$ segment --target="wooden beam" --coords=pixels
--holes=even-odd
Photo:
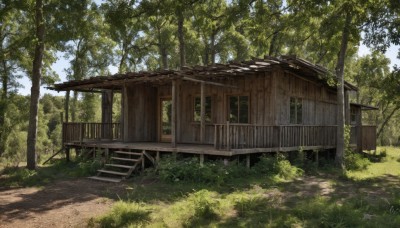
[[[182,79],[184,80],[191,81],[195,82],[208,84],[211,85],[224,87],[231,88],[239,88],[236,86],[230,85],[214,82],[207,81],[196,79],[189,77],[183,77]]]
[[[200,126],[200,142],[203,143],[204,143],[205,139],[205,94],[204,90],[205,84],[204,82],[201,82],[201,95],[200,100],[201,106],[201,110],[200,115],[201,113]]]
[[[173,148],[176,148],[176,141],[177,123],[176,125],[177,117],[177,98],[176,94],[177,86],[176,80],[173,80],[172,83],[172,92],[171,90],[172,95],[171,120],[171,144]]]

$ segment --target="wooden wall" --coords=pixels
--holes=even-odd
[[[283,125],[290,125],[290,107],[289,105],[291,97],[300,98],[302,99],[302,121],[303,125],[335,125],[337,121],[336,118],[336,92],[333,90],[318,84],[317,83],[300,78],[291,73],[280,71],[275,71],[274,76],[273,76],[276,83],[276,101],[277,115],[275,120],[276,124]]]
[[[149,86],[143,85],[136,85],[134,86],[126,86],[123,90],[124,101],[123,116],[123,130],[124,142],[147,141],[156,141],[157,139],[157,88]]]
[[[335,91],[313,82],[303,79],[276,67],[273,72],[262,72],[258,75],[252,76],[239,76],[234,80],[227,80],[220,83],[237,86],[237,88],[224,87],[205,84],[205,96],[212,96],[212,122],[206,124],[205,142],[213,145],[214,133],[214,124],[225,124],[228,119],[228,96],[233,95],[249,95],[249,123],[256,125],[290,125],[290,97],[302,98],[302,121],[304,125],[336,125],[336,95]],[[147,85],[126,86],[124,104],[124,141],[159,141],[160,107],[160,99],[171,97],[171,84],[155,87]],[[196,82],[180,80],[177,84],[178,91],[177,138],[177,143],[200,143],[200,122],[194,122],[194,98],[200,95],[201,84]]]

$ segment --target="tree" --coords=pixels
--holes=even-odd
[[[42,72],[42,61],[44,53],[45,45],[44,47],[45,27],[43,16],[43,0],[36,0],[35,9],[36,31],[35,35],[36,39],[35,55],[34,55],[32,71],[32,83],[31,92],[29,124],[28,130],[27,143],[27,168],[33,171],[36,167],[36,141],[37,135],[38,113],[38,109],[40,93],[40,84]]]

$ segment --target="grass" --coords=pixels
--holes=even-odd
[[[370,163],[365,169],[356,171],[347,171],[344,175],[339,172],[333,172],[322,169],[310,176],[293,179],[286,179],[281,175],[277,178],[272,178],[265,175],[253,174],[228,180],[221,184],[213,184],[185,181],[173,182],[157,181],[154,176],[144,176],[136,178],[125,196],[113,206],[110,212],[101,217],[91,219],[89,223],[90,227],[400,227],[400,182],[399,163],[400,149],[391,147],[378,148],[387,152],[386,159]]]
[[[29,170],[24,167],[5,167],[0,173],[0,187],[19,187],[38,186],[42,186],[51,182],[55,180],[73,178],[91,175],[94,174],[100,165],[100,161],[81,161],[67,162],[62,158],[58,159],[55,159],[52,163],[38,166],[36,170]]]
[[[368,166],[365,170],[355,171],[348,171],[346,175],[350,178],[354,180],[364,180],[377,177],[384,175],[400,176],[400,148],[396,147],[382,147],[377,149],[378,153],[379,154],[383,153],[387,155],[386,156],[383,162],[374,162]]]
[[[378,155],[369,155],[369,161],[362,169],[340,172],[331,166],[317,167],[313,164],[308,166],[314,167],[312,172],[305,170],[308,175],[304,175],[302,169],[293,166],[284,159],[272,159],[265,157],[252,170],[245,170],[245,167],[223,167],[217,162],[197,168],[192,172],[204,172],[202,178],[193,180],[190,170],[199,163],[184,159],[181,163],[166,163],[163,168],[161,177],[155,172],[133,178],[126,189],[126,193],[119,196],[120,200],[115,203],[109,212],[97,218],[92,218],[87,225],[91,227],[400,227],[400,149],[392,147],[378,148]],[[40,167],[35,171],[29,171],[23,168],[6,168],[0,177],[1,186],[42,186],[54,180],[78,177],[88,175],[97,169],[99,162],[75,162],[67,163],[62,160],[57,160],[52,164]],[[216,172],[220,177],[216,179],[211,175]]]

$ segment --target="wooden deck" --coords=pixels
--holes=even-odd
[[[111,141],[106,142],[102,141],[93,141],[91,142],[76,142],[66,143],[65,146],[72,148],[88,148],[111,149],[115,150],[119,149],[134,150],[147,151],[164,152],[177,153],[200,154],[222,156],[231,156],[258,153],[283,152],[305,150],[315,150],[332,149],[335,147],[329,146],[318,146],[296,147],[282,147],[260,148],[232,149],[229,151],[225,150],[221,150],[215,149],[213,145],[199,144],[177,144],[176,147],[172,147],[171,143],[145,142],[126,143]]]

